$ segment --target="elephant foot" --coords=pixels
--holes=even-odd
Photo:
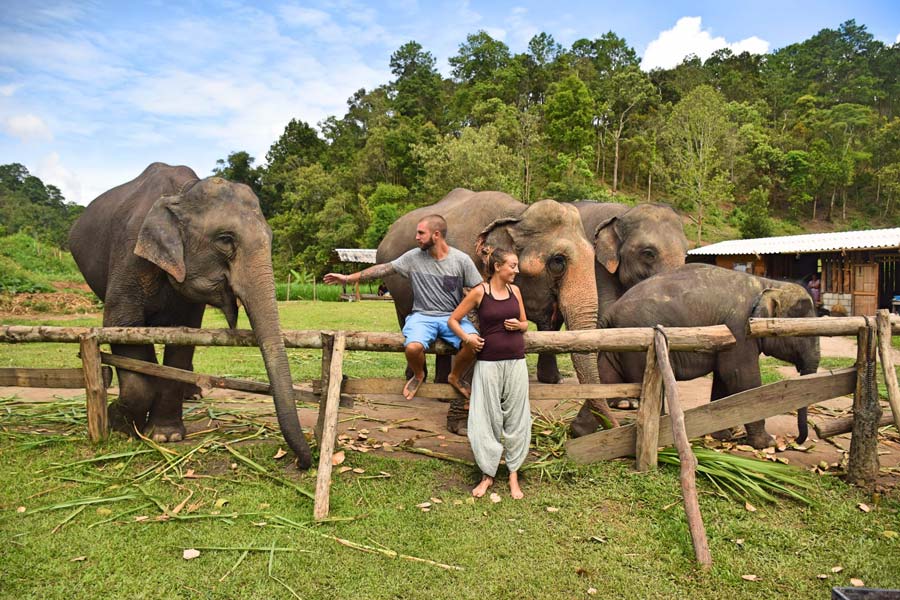
[[[599,424],[595,417],[592,414],[587,417],[580,415],[570,424],[570,437],[575,438],[582,437],[588,435],[597,431]]]
[[[202,399],[203,395],[202,388],[194,384],[185,384],[184,389],[183,396],[185,400],[197,400]]]
[[[775,438],[766,432],[764,430],[762,433],[750,434],[746,437],[747,444],[756,449],[762,449],[775,445]]]
[[[145,427],[144,434],[155,442],[161,443],[182,441],[186,436],[186,431],[182,421],[152,421]]]
[[[724,430],[719,430],[710,434],[713,438],[719,441],[728,441],[732,440],[735,436],[735,431],[732,429],[722,429]]]
[[[447,418],[447,428],[450,432],[461,436],[467,425],[468,415],[468,400],[457,398],[452,400],[448,409]]]
[[[121,432],[133,437],[137,437],[137,432],[142,430],[146,423],[146,414],[136,415],[125,405],[120,400],[115,400],[108,405],[107,410],[108,420],[109,426],[112,430]]]
[[[607,400],[608,406],[613,409],[624,410],[637,410],[639,407],[639,400],[632,398],[612,398]]]

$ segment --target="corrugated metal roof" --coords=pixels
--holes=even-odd
[[[376,260],[376,249],[350,249],[338,248],[334,251],[338,253],[339,259],[343,262],[350,262],[375,264]]]
[[[705,246],[688,251],[688,255],[738,255],[789,254],[849,250],[900,249],[900,228],[824,233],[725,241]]]

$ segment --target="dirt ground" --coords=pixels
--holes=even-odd
[[[445,427],[447,403],[420,397],[407,402],[402,396],[398,385],[398,394],[373,396],[365,400],[357,400],[353,408],[341,408],[339,419],[339,440],[341,445],[363,452],[392,452],[409,457],[419,457],[402,450],[401,445],[409,445],[469,461],[473,459],[466,436],[449,433]],[[778,450],[768,454],[803,468],[836,469],[845,461],[850,445],[849,433],[820,441],[810,426],[810,438],[801,449],[792,448],[790,443],[796,435],[796,415],[788,414],[767,419],[768,432],[776,436]],[[216,389],[208,391],[202,402],[224,409],[274,415],[270,397]],[[900,436],[889,428],[878,444],[882,474],[878,484],[884,488],[900,489]],[[38,401],[82,395],[84,391],[74,390],[0,387],[0,397],[17,396],[23,399]],[[817,423],[849,414],[852,401],[851,397],[840,397],[809,407],[810,421]],[[708,401],[711,385],[710,377],[678,383],[684,408],[695,407]],[[545,415],[556,421],[575,413],[581,404],[576,401],[547,401],[532,402],[532,411],[535,416]],[[822,356],[827,357],[856,357],[856,345],[854,339],[837,338],[822,338]],[[313,406],[300,409],[301,421],[307,432],[316,421],[317,408]],[[216,426],[214,422],[202,420],[189,422],[188,431],[206,429]],[[634,420],[635,411],[616,411],[623,423]],[[797,374],[789,367],[784,374],[789,377]],[[733,452],[751,454],[746,450],[733,448]]]

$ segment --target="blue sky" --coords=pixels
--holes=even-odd
[[[371,88],[390,81],[389,56],[404,43],[414,39],[435,56],[441,73],[448,74],[447,58],[455,55],[468,34],[483,29],[518,53],[524,51],[530,38],[544,30],[566,47],[579,38],[596,38],[611,29],[636,49],[644,68],[674,66],[690,51],[704,58],[721,46],[754,52],[772,51],[853,18],[878,39],[890,44],[900,42],[900,1],[827,1],[669,2],[584,0],[560,2],[453,0],[430,2],[424,0],[243,2],[239,0],[163,2],[4,0],[0,18],[0,164],[20,162],[45,182],[61,188],[67,200],[85,204],[107,189],[136,177],[153,160],[191,166],[201,178],[209,175],[217,160],[236,150],[248,150],[260,163],[291,117],[315,124],[329,115],[343,116],[347,100],[358,88]]]

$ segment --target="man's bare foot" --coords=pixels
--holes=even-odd
[[[448,375],[448,383],[452,386],[464,397],[468,400],[471,395],[471,389],[460,381],[459,377],[453,373]]]
[[[413,377],[408,380],[403,389],[403,396],[408,400],[413,399],[416,394],[418,389],[422,382],[422,380],[415,377]]]
[[[509,480],[510,493],[512,498],[517,500],[522,499],[524,495],[519,485],[518,480],[518,475],[515,471],[510,473]]]
[[[486,475],[484,475],[481,481],[472,491],[473,497],[478,498],[483,497],[488,489],[494,482],[493,478]]]

